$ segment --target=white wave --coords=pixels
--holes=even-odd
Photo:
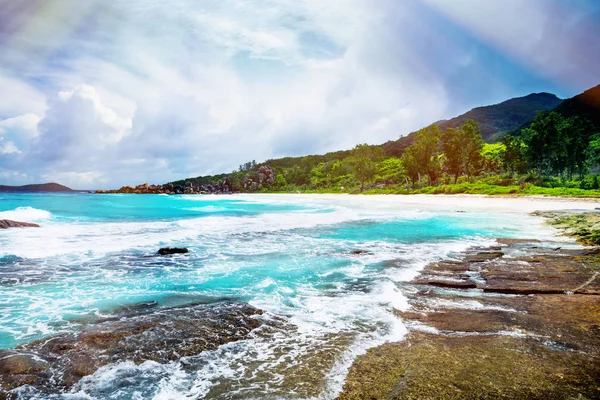
[[[26,207],[19,207],[15,209],[7,211],[0,212],[0,219],[5,219],[14,220],[22,222],[34,222],[46,220],[52,218],[52,213],[48,211],[25,206]]]
[[[90,258],[99,257],[109,253],[132,249],[147,251],[156,251],[158,246],[174,245],[178,244],[185,245],[204,242],[204,238],[225,237],[233,234],[271,232],[335,224],[361,218],[349,210],[341,210],[332,213],[322,214],[305,214],[299,215],[295,213],[265,214],[251,217],[213,216],[168,222],[161,221],[153,222],[115,222],[93,223],[83,222],[47,224],[40,229],[30,230],[12,230],[0,237],[0,256],[11,255],[28,258],[42,258],[66,254],[73,254]]]

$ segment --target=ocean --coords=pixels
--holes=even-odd
[[[247,303],[262,310],[263,327],[242,340],[227,343],[215,349],[163,363],[148,361],[138,364],[124,359],[104,366],[63,393],[43,393],[30,388],[22,392],[22,398],[67,399],[276,399],[332,399],[341,391],[347,371],[356,356],[384,342],[402,340],[408,329],[394,312],[407,309],[406,284],[429,262],[446,258],[469,247],[490,245],[499,237],[551,237],[554,233],[542,220],[521,210],[462,206],[460,197],[443,205],[400,201],[397,196],[243,195],[217,196],[188,195],[5,194],[0,194],[0,218],[39,223],[41,228],[9,229],[0,232],[0,349],[9,349],[49,337],[78,331],[89,320],[118,317],[123,310],[150,304],[149,313],[191,304]],[[163,257],[155,254],[160,247],[188,247],[189,253]]]

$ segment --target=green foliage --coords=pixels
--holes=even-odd
[[[229,174],[193,178],[173,183],[178,186],[218,183],[228,180],[233,191],[242,191],[246,180],[255,175],[262,164],[274,170],[274,183],[263,182],[258,190],[264,192],[275,191],[321,193],[339,192],[354,193],[465,193],[496,195],[529,195],[600,196],[598,176],[585,176],[591,170],[597,169],[600,163],[600,132],[587,120],[578,116],[565,117],[555,112],[540,112],[522,132],[520,137],[505,135],[501,143],[484,143],[478,123],[473,120],[465,120],[461,126],[454,126],[441,133],[438,125],[431,125],[397,141],[378,146],[360,144],[351,150],[301,157],[289,157],[258,164],[254,161],[240,165],[239,169]]]
[[[503,143],[505,147],[505,150],[502,162],[504,170],[511,173],[511,175],[518,173],[523,173],[527,171],[526,151],[527,147],[521,139],[514,137],[510,135],[506,135],[503,139]]]
[[[415,178],[419,179],[422,173],[427,176],[429,185],[436,185],[441,169],[439,156],[440,142],[439,126],[433,125],[417,131],[414,142],[410,147],[408,147],[402,157],[406,170],[414,185]]]
[[[377,167],[377,173],[375,177],[375,182],[383,184],[395,184],[404,183],[408,178],[405,168],[401,159],[395,157],[391,157],[383,160]]]
[[[485,143],[481,150],[481,154],[483,165],[484,171],[492,173],[499,173],[502,171],[503,161],[505,157],[507,148],[504,143],[495,143],[491,144]]]
[[[347,160],[353,168],[356,178],[361,184],[360,190],[363,191],[365,184],[368,180],[372,179],[377,171],[375,161],[382,156],[381,152],[366,144],[359,144],[354,149],[351,156]]]

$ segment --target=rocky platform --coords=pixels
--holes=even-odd
[[[40,227],[40,225],[32,223],[22,222],[10,220],[2,219],[0,219],[0,229],[18,228],[31,227]]]
[[[225,343],[245,339],[251,331],[262,324],[256,317],[263,311],[242,303],[223,303],[208,305],[204,304],[158,310],[153,307],[137,307],[132,309],[136,314],[106,319],[85,323],[80,331],[43,339],[14,349],[0,351],[0,399],[18,398],[15,389],[24,385],[29,385],[47,394],[67,391],[83,377],[92,374],[103,365],[126,360],[141,363],[148,360],[164,363],[213,349]]]
[[[410,327],[406,340],[374,348],[356,360],[349,373],[341,399],[600,399],[600,251],[596,248],[573,250],[544,247],[536,240],[498,239],[498,246],[473,249],[452,259],[428,265],[419,277],[406,286],[411,308],[398,314]]]

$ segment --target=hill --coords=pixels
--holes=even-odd
[[[73,190],[65,186],[55,183],[47,183],[43,184],[33,184],[21,186],[10,186],[0,185],[0,192],[70,192]]]
[[[478,123],[483,139],[487,142],[497,142],[505,133],[516,131],[534,118],[537,111],[552,110],[563,101],[554,94],[546,93],[533,93],[523,97],[513,98],[494,105],[478,107],[451,119],[439,121],[432,124],[439,126],[441,131],[451,128],[457,128],[463,125],[466,120],[471,119]],[[415,132],[393,141],[389,141],[382,145],[385,152],[388,156],[398,157],[414,142]]]
[[[535,93],[522,97],[510,99],[499,104],[475,108],[457,117],[447,120],[434,123],[439,126],[441,131],[445,131],[448,128],[457,128],[463,125],[467,119],[471,119],[478,122],[483,139],[488,142],[493,142],[500,138],[505,134],[521,126],[535,117],[537,111],[546,110],[551,110],[560,105],[564,101],[553,94],[547,93]]]
[[[578,95],[566,100],[556,107],[554,110],[566,117],[578,116],[581,117],[586,118],[600,131],[600,85],[598,85],[590,89],[589,89]]]
[[[554,172],[571,178],[577,173],[581,181],[575,184],[582,189],[598,186],[597,180],[588,183],[584,178],[589,167],[600,165],[600,151],[595,154],[587,149],[594,144],[587,140],[577,142],[580,147],[565,149],[570,157],[561,156],[551,163],[534,163],[532,152],[525,154],[520,146],[508,151],[505,144],[496,142],[510,132],[520,135],[521,129],[531,124],[539,111],[556,111],[564,116],[580,116],[589,119],[599,126],[600,122],[600,85],[565,101],[550,93],[536,93],[512,99],[493,105],[478,107],[451,119],[439,121],[401,138],[378,145],[358,145],[354,150],[344,150],[318,155],[310,155],[266,160],[262,163],[248,162],[235,171],[218,175],[194,177],[151,187],[143,185],[133,188],[127,187],[111,192],[136,193],[224,193],[234,191],[289,191],[306,190],[343,191],[362,190],[366,181],[372,187],[382,188],[391,185],[409,186],[410,180],[413,186],[423,187],[421,181],[427,177],[427,185],[453,181],[466,174],[466,181],[482,174],[493,180],[503,179],[500,175],[511,173],[511,183],[522,174],[536,172],[538,181],[549,178]],[[437,145],[426,139],[432,126],[438,126],[442,132],[448,129],[469,125],[469,120],[475,121],[479,127],[477,134],[483,142],[477,156],[470,157],[476,176],[471,176],[463,158],[459,158],[460,166],[446,157],[441,159],[442,143],[437,139]],[[420,146],[413,148],[428,154],[399,159],[414,142],[416,137],[420,137]],[[424,171],[421,164],[424,158],[432,166]],[[573,155],[575,151],[585,155],[585,161]],[[569,135],[575,134],[581,126],[574,126]],[[600,146],[596,142],[595,149],[600,150]],[[551,153],[559,148],[547,150]],[[544,159],[553,158],[545,154]],[[516,140],[530,140],[530,137]]]

